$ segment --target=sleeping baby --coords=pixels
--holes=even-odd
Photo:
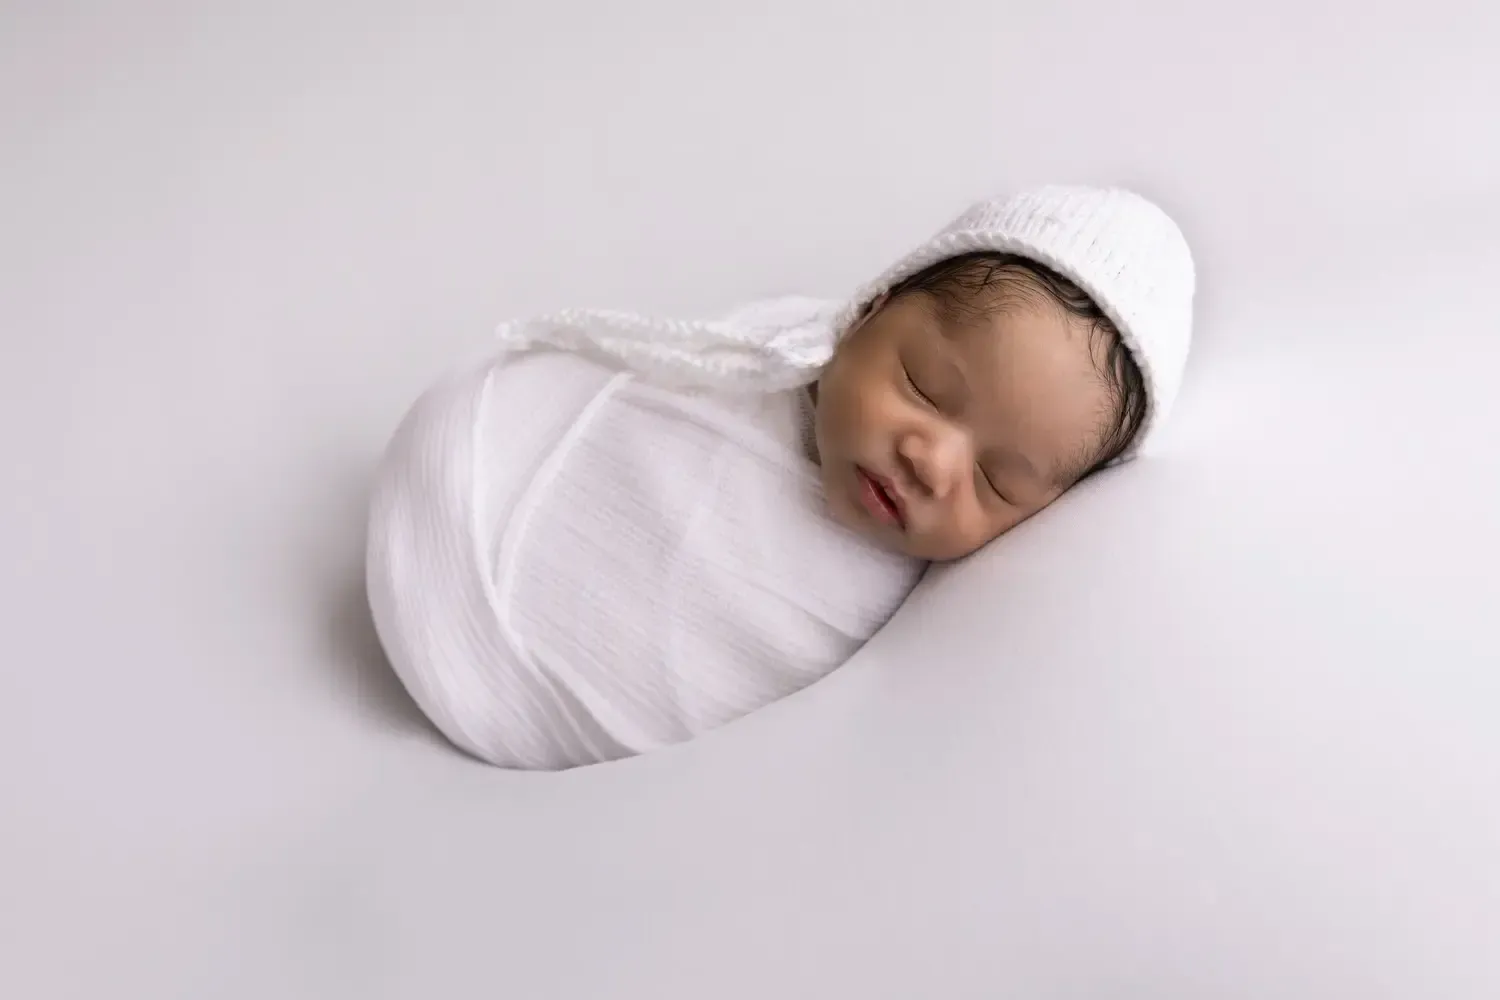
[[[371,507],[367,583],[376,629],[396,671],[419,706],[452,743],[484,761],[510,768],[556,770],[629,756],[690,739],[799,690],[839,667],[891,617],[930,563],[969,556],[1095,472],[1139,453],[1168,414],[1188,353],[1195,279],[1192,258],[1178,227],[1155,205],[1125,190],[1049,187],[975,205],[844,303],[791,297],[756,303],[715,321],[665,321],[610,311],[572,311],[501,327],[492,359],[456,372],[423,394],[402,422],[382,462]]]

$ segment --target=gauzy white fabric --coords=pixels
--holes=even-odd
[[[396,433],[375,493],[368,565],[370,599],[378,631],[397,672],[422,709],[452,742],[485,761],[519,769],[557,769],[623,757],[685,740],[800,689],[843,663],[896,609],[920,577],[922,563],[886,552],[828,519],[809,449],[811,404],[804,389],[739,396],[668,391],[571,353],[508,354],[445,381],[424,395]]]
[[[893,613],[920,573],[920,564],[876,550],[827,519],[811,462],[798,450],[807,419],[806,393],[847,331],[879,295],[932,263],[974,251],[1001,251],[1037,260],[1080,284],[1113,320],[1145,377],[1148,416],[1122,459],[1148,444],[1171,405],[1187,358],[1195,280],[1191,255],[1178,228],[1159,208],[1137,195],[1114,189],[1051,187],[974,205],[844,303],[794,297],[756,303],[716,321],[661,321],[621,312],[572,311],[500,327],[498,358],[433,388],[414,406],[386,454],[373,500],[368,557],[368,589],[377,629],[396,670],[421,707],[453,742],[485,760],[520,768],[556,768],[611,759],[683,740],[796,690],[839,665]]]

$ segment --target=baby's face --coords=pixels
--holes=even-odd
[[[833,517],[891,548],[931,562],[955,559],[971,553],[1054,500],[1078,478],[1098,442],[1111,399],[1096,370],[1087,328],[1041,295],[1011,296],[1003,308],[982,319],[943,318],[932,296],[915,291],[876,305],[842,343],[818,385],[816,430],[824,491]]]

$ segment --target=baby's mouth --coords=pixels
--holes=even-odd
[[[867,511],[878,521],[900,529],[904,529],[905,521],[900,504],[886,482],[862,467],[856,466],[857,475],[860,482],[860,501]]]

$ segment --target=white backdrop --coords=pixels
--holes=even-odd
[[[1495,632],[1500,348],[1494,336],[1500,190],[1499,15],[1490,4],[916,3],[456,3],[50,3],[0,4],[0,524],[0,995],[22,997],[658,997],[1475,998],[1500,996],[1500,641]],[[800,695],[685,748],[564,776],[506,775],[461,758],[429,732],[389,676],[361,603],[363,493],[376,455],[413,395],[506,317],[569,304],[693,312],[778,292],[842,295],[978,195],[1049,180],[1129,183],[1162,202],[1185,227],[1201,262],[1200,337],[1166,456],[1099,480],[966,565],[936,576],[853,664]]]

